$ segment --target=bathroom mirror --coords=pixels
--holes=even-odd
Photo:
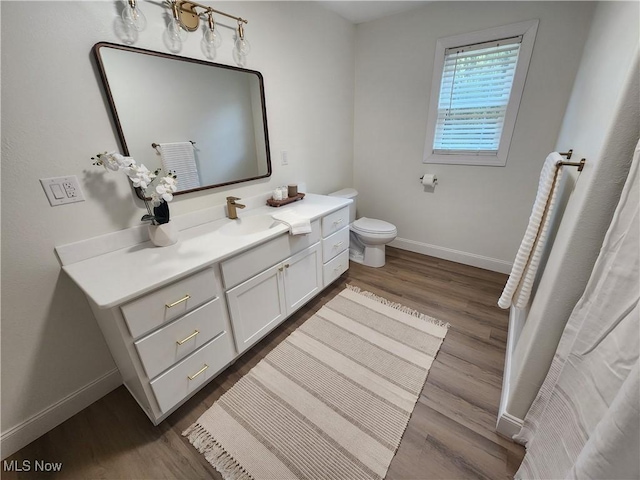
[[[253,180],[271,176],[271,167],[263,79],[260,72],[111,43],[97,43],[93,49],[118,133],[123,154],[134,158],[138,164],[143,164],[149,169],[176,170],[178,177],[178,194]],[[168,145],[163,149],[165,143],[182,143],[182,145]]]

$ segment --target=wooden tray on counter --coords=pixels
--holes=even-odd
[[[296,196],[287,198],[282,200],[274,200],[273,198],[267,199],[266,203],[270,206],[275,207],[279,207],[298,201],[303,199],[305,195],[305,193],[298,193]]]

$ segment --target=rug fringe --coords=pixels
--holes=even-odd
[[[195,423],[182,433],[189,441],[222,476],[226,480],[254,480],[219,443],[212,437],[210,433],[197,423]]]
[[[365,297],[378,302],[412,316],[441,327],[449,329],[450,328],[450,324],[429,316],[418,311],[410,308],[399,303],[393,302],[385,298],[368,291],[365,291],[358,287],[350,284],[346,284],[346,288]]]

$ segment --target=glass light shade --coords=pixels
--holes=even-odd
[[[221,37],[215,28],[214,29],[206,28],[203,35],[203,41],[211,45],[215,48],[217,48],[221,45],[222,41]]]
[[[172,18],[167,26],[167,28],[164,33],[164,40],[165,44],[170,51],[174,53],[179,52],[182,48],[183,43],[187,37],[187,32],[182,29],[178,21],[174,18]]]
[[[247,56],[238,54],[237,50],[234,49],[232,55],[236,63],[239,67],[243,67],[243,68],[247,66]]]
[[[250,53],[251,49],[251,46],[248,40],[239,36],[236,40],[234,46],[238,55],[242,56],[246,56]]]
[[[114,31],[116,35],[124,44],[131,45],[137,41],[139,37],[139,32],[130,24],[125,23],[120,17],[114,17]]]
[[[201,47],[204,54],[208,59],[212,60],[216,57],[217,49],[220,45],[222,41],[220,36],[215,29],[211,29],[206,27],[204,31],[203,37],[201,41]]]
[[[127,2],[124,7],[121,15],[123,21],[126,25],[130,26],[137,31],[141,31],[145,29],[147,24],[147,21],[145,16],[142,12],[137,6],[133,7]]]

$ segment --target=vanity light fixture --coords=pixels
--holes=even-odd
[[[130,27],[137,31],[141,31],[145,29],[147,22],[146,18],[142,11],[139,8],[137,4],[137,0],[125,0],[125,5],[122,11],[121,16],[123,21],[125,25]]]
[[[178,53],[182,48],[183,43],[187,38],[187,32],[184,30],[179,17],[179,8],[177,2],[171,2],[172,14],[164,34],[163,39],[168,49],[173,53]]]
[[[182,36],[184,32],[194,32],[200,27],[200,18],[206,18],[207,22],[201,42],[203,52],[207,58],[211,59],[215,57],[217,48],[221,45],[221,39],[212,14],[216,13],[238,21],[237,36],[234,46],[234,58],[239,65],[244,65],[251,47],[245,36],[243,27],[247,24],[248,20],[228,14],[191,0],[167,0],[164,4],[172,9],[172,20],[168,26],[166,35],[173,41],[167,42],[167,46],[171,45],[170,50],[174,52],[181,50],[182,42],[187,38]],[[180,42],[176,41],[176,36],[181,38]],[[177,24],[180,28],[176,29],[174,24]]]
[[[204,54],[208,59],[213,60],[216,55],[217,49],[222,42],[221,37],[216,30],[213,16],[213,14],[210,10],[207,14],[207,26],[204,31],[203,37],[201,43],[202,50]]]
[[[238,24],[237,33],[237,37],[234,46],[234,58],[238,64],[238,65],[243,66],[246,64],[246,56],[250,53],[251,47],[250,43],[245,38],[244,33],[244,29],[241,21],[239,19]]]

